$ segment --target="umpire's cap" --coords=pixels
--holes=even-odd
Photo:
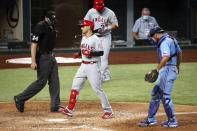
[[[156,33],[162,33],[166,31],[164,30],[159,27],[155,27],[151,29],[148,36],[151,37]]]
[[[46,13],[46,17],[53,21],[56,20],[56,15],[55,11],[49,11]]]

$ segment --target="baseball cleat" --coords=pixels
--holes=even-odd
[[[151,126],[156,125],[157,121],[155,119],[150,121],[150,120],[147,119],[149,118],[145,118],[145,119],[141,121],[138,125],[141,126]]]
[[[16,107],[19,112],[24,112],[24,102],[22,101],[18,101],[20,100],[16,97],[18,96],[14,96],[14,99]]]
[[[102,76],[101,79],[102,81],[106,82],[111,80],[111,76]]]
[[[102,80],[106,82],[111,80],[110,76],[109,78],[106,78]]]
[[[66,115],[70,117],[74,116],[73,115],[73,110],[68,109],[68,107],[63,108],[65,109],[60,109],[57,111],[61,112]]]
[[[105,112],[102,117],[104,119],[109,119],[113,117],[113,113],[107,112]]]
[[[177,127],[178,126],[178,122],[175,120],[173,121],[165,121],[160,123],[161,126],[168,127]]]

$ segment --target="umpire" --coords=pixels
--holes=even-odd
[[[55,12],[53,11],[48,11],[45,17],[44,21],[40,21],[35,27],[33,33],[31,49],[31,56],[32,58],[31,69],[36,70],[37,70],[37,80],[32,83],[21,93],[13,97],[17,108],[19,112],[24,112],[24,103],[29,99],[34,96],[44,88],[48,80],[49,89],[51,100],[51,112],[57,112],[60,107],[61,109],[59,94],[60,90],[58,72],[58,66],[54,55],[52,52],[55,45],[56,38],[57,34],[55,26],[56,16]]]

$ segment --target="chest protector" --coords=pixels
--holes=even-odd
[[[173,43],[175,47],[175,53],[171,55],[170,54],[170,59],[167,61],[170,61],[172,57],[176,57],[178,55],[177,50],[177,44],[175,42],[175,38],[172,37],[167,34],[164,34],[159,40],[157,46],[157,50],[158,62],[159,64],[162,58],[161,49],[160,51],[160,46],[165,39],[168,38],[172,39]]]

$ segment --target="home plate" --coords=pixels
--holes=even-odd
[[[48,119],[44,121],[53,122],[62,122],[67,120],[69,119],[62,119],[56,118],[58,119]]]

